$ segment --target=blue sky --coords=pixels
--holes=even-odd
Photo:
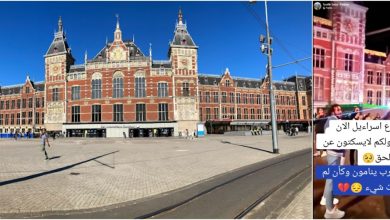
[[[83,63],[85,51],[88,51],[88,58],[92,58],[104,47],[106,39],[112,40],[116,22],[115,14],[119,14],[123,39],[132,39],[135,35],[135,43],[148,55],[149,43],[152,43],[153,59],[158,60],[167,60],[168,42],[172,39],[178,11],[180,6],[189,31],[198,47],[198,67],[199,73],[212,74],[222,74],[227,67],[233,76],[255,78],[263,77],[265,73],[266,56],[260,53],[259,34],[265,34],[265,23],[264,2],[253,4],[246,2],[0,2],[0,86],[24,83],[27,72],[34,81],[44,80],[44,55],[53,39],[54,32],[57,28],[58,17],[62,16],[65,32],[77,64]],[[312,15],[311,2],[268,2],[269,17],[271,33],[274,37],[273,50],[273,65],[288,63],[296,59],[311,57],[312,43],[311,19]],[[274,69],[274,80],[280,80],[294,74],[311,75],[311,60],[307,60],[300,63]]]

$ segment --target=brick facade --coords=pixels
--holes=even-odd
[[[123,135],[130,136],[154,136],[155,134],[176,135],[187,131],[191,133],[197,129],[197,124],[214,120],[232,122],[268,122],[270,118],[268,86],[265,80],[247,79],[232,77],[228,70],[221,76],[198,74],[198,48],[189,33],[180,13],[168,54],[168,60],[159,61],[152,59],[152,51],[145,55],[132,40],[123,40],[119,22],[117,22],[113,41],[106,43],[98,54],[89,60],[86,53],[84,63],[76,65],[63,30],[61,17],[58,23],[58,30],[45,56],[45,82],[33,83],[28,77],[25,84],[5,87],[1,88],[0,102],[33,98],[35,106],[16,108],[1,108],[0,114],[3,118],[0,122],[0,133],[14,133],[17,129],[21,132],[32,131],[36,132],[43,128],[52,131],[64,132],[68,136],[97,136],[118,137]],[[275,82],[278,121],[308,122],[311,114],[310,107],[311,99],[309,94],[311,82],[309,77],[294,76],[282,82]],[[33,120],[16,123],[16,116],[19,112],[33,115]],[[14,115],[15,119],[13,123],[4,123],[5,115]],[[41,105],[35,105],[35,98],[40,99]],[[34,123],[35,113],[40,120]]]
[[[334,7],[330,14],[330,19],[314,17],[313,34],[313,59],[314,107],[323,107],[332,103],[345,104],[367,104],[386,105],[390,104],[390,59],[385,53],[371,50],[365,48],[365,36],[366,14],[368,8],[349,2],[348,7],[342,6]]]

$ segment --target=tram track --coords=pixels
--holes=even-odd
[[[275,182],[278,183],[267,186],[257,184],[254,180],[268,173],[277,166],[283,167],[288,166],[297,162],[310,161],[311,152],[307,151],[303,151],[298,153],[280,158],[274,158],[273,161],[265,166],[259,167],[249,172],[245,172],[238,176],[230,180],[215,186],[196,195],[180,203],[139,217],[140,218],[233,218],[237,219],[245,217],[249,213],[259,204],[264,201],[286,184],[294,180],[305,172],[311,173],[311,162],[306,166],[302,164],[295,169],[294,168],[284,177],[279,176]],[[256,189],[264,186],[263,190]],[[304,158],[307,160],[302,160]]]
[[[55,211],[36,213],[10,215],[9,217],[16,218],[77,218],[132,218],[136,219],[155,218],[242,218],[261,202],[268,198],[285,183],[289,181],[311,167],[311,149],[307,149],[287,154],[281,155],[225,173],[216,176],[181,188],[157,195],[123,203],[83,210]]]

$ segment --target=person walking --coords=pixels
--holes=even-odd
[[[44,151],[46,159],[45,157],[45,160],[48,160],[49,158],[46,151],[46,142],[49,148],[50,146],[48,135],[45,129],[44,128],[41,132],[42,147],[42,151]]]
[[[334,204],[333,187],[333,180],[331,179],[326,179],[325,187],[324,191],[324,195],[326,202],[326,211],[324,215],[325,218],[339,219],[345,216],[345,212],[338,209],[336,204],[335,206]],[[345,158],[345,150],[338,150],[328,149],[327,152],[327,159],[328,165],[332,165],[336,166],[341,164],[341,163],[342,158]],[[325,129],[329,127],[329,124],[331,120],[340,120],[342,116],[342,111],[341,106],[337,104],[334,104],[330,107],[328,117],[324,127]]]

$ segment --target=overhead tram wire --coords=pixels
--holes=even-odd
[[[257,13],[250,5],[246,4],[243,2],[241,3],[244,3],[247,8],[254,17],[255,17],[259,24],[263,24],[265,27],[265,21],[262,20],[262,19]],[[295,44],[295,47],[292,43],[291,47],[292,46],[304,53],[304,54],[309,56],[313,55],[310,53],[306,53],[308,52],[301,49],[301,48],[296,46]],[[281,40],[276,37],[274,38],[276,39],[282,42]],[[287,48],[286,50],[288,50]]]
[[[289,51],[284,45],[280,39],[275,35],[271,35],[286,53],[286,55],[288,55],[290,59],[295,60],[293,61],[297,60]],[[250,12],[255,18],[260,25],[264,25],[265,27],[265,23],[256,12],[250,5],[246,4],[243,2],[246,6],[247,8]],[[310,75],[313,72],[307,68],[303,65],[298,62],[297,64],[307,71]],[[305,51],[304,53],[306,53]],[[271,30],[270,31],[271,33]]]
[[[265,27],[266,27],[265,21],[263,21],[254,9],[246,2],[242,2],[250,13],[254,16],[255,20],[261,25]],[[290,59],[295,60],[293,61],[297,60],[292,54],[284,45],[282,42],[276,35],[272,34],[271,35],[275,40],[276,44],[277,43]],[[305,70],[310,74],[312,74],[312,71],[300,63],[298,62],[295,63]],[[271,33],[272,33],[271,29],[269,28]],[[307,52],[300,50],[305,53]],[[310,56],[311,58],[311,55]]]

